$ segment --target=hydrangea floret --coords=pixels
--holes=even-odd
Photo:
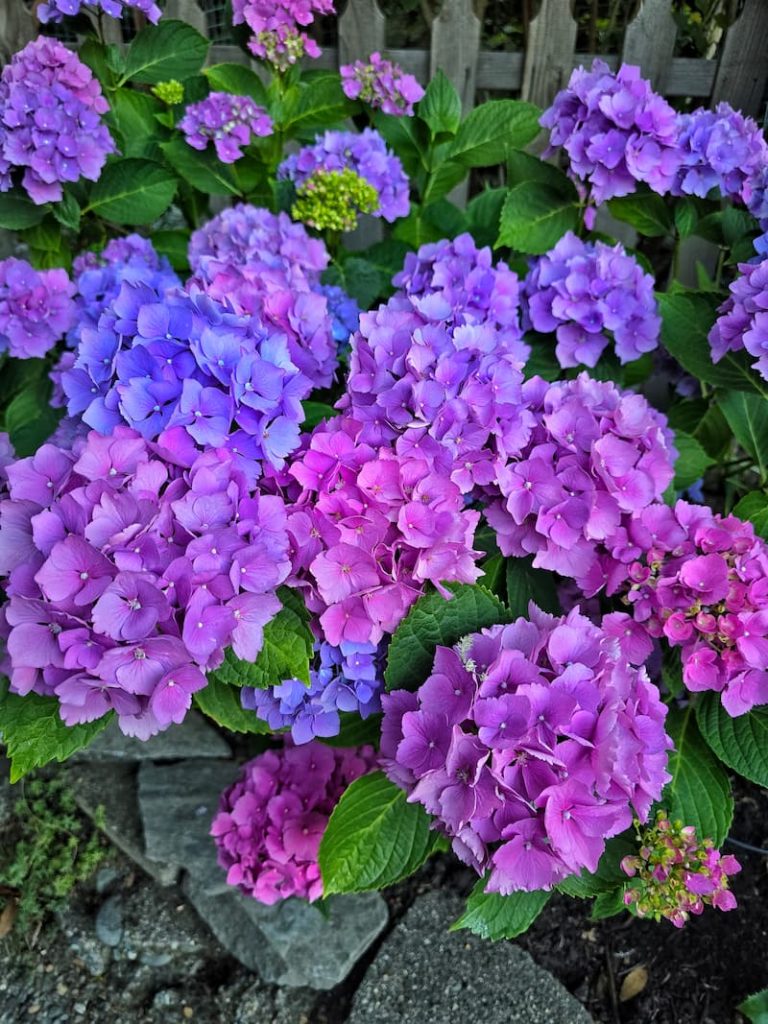
[[[729,286],[729,296],[719,308],[718,317],[708,336],[714,363],[719,362],[727,353],[744,349],[757,360],[752,365],[763,378],[768,379],[768,258],[754,263],[742,263],[738,265],[739,274]]]
[[[611,246],[602,242],[585,242],[569,231],[551,251],[535,260],[525,281],[526,311],[532,327],[540,333],[554,332],[557,338],[556,357],[561,367],[568,368],[583,364],[593,368],[610,342],[620,362],[627,363],[656,348],[659,340],[661,321],[654,293],[654,280],[624,248],[620,243]]]
[[[359,214],[375,214],[379,208],[379,195],[374,187],[350,168],[336,171],[317,170],[296,189],[296,200],[290,210],[293,218],[319,231],[350,232],[357,227]]]
[[[453,648],[437,647],[432,673],[416,692],[396,691],[383,695],[382,762],[389,776],[434,817],[433,825],[451,838],[454,852],[480,874],[490,871],[486,891],[501,893],[549,889],[570,874],[596,869],[607,839],[629,827],[634,815],[644,821],[667,780],[667,752],[672,744],[664,729],[666,708],[644,670],[633,663],[630,646],[622,642],[628,617],[618,613],[601,629],[575,610],[564,617],[548,616],[531,603],[528,617],[467,636]]]
[[[12,187],[14,170],[23,170],[21,184],[35,204],[61,201],[63,183],[78,181],[82,176],[94,182],[98,178],[108,155],[115,151],[115,144],[101,117],[110,109],[91,70],[71,50],[52,38],[39,36],[14,55],[0,75],[0,193]]]
[[[185,717],[193,693],[206,685],[205,673],[219,665],[229,644],[240,658],[255,660],[263,643],[263,627],[282,606],[275,591],[290,571],[285,509],[280,497],[251,492],[230,451],[215,448],[186,461],[177,451],[171,459],[128,427],[116,426],[108,438],[92,432],[74,453],[45,443],[33,457],[19,460],[7,468],[10,497],[0,503],[0,568],[9,600],[4,610],[12,692],[57,697],[61,717],[67,725],[93,721],[114,710],[123,733],[145,739]]]
[[[178,128],[184,133],[186,142],[196,150],[205,150],[212,140],[219,159],[224,163],[234,163],[243,156],[243,148],[249,145],[253,138],[271,135],[273,131],[273,121],[264,108],[258,105],[250,97],[233,95],[223,92],[211,92],[206,98],[187,107],[184,116],[178,123]]]
[[[378,52],[373,52],[367,62],[360,60],[340,67],[343,91],[350,99],[358,99],[375,109],[380,109],[386,114],[394,116],[412,116],[414,112],[413,105],[423,98],[425,92],[414,76],[406,73],[396,64],[386,59]]]
[[[737,901],[729,886],[729,877],[742,870],[735,856],[721,854],[710,839],[698,840],[695,828],[670,819],[659,809],[654,824],[643,829],[636,820],[635,827],[640,848],[637,854],[625,857],[621,863],[622,870],[633,880],[624,895],[624,903],[640,918],[648,917],[656,921],[668,920],[677,928],[682,928],[692,915],[701,915],[708,904],[725,912],[736,909]]]
[[[151,88],[151,93],[168,106],[175,106],[181,104],[184,99],[184,85],[176,79],[172,79],[158,83]]]
[[[61,22],[65,16],[73,16],[79,14],[84,6],[96,9],[97,13],[118,19],[122,18],[126,11],[133,10],[143,15],[149,21],[156,24],[161,16],[161,8],[152,0],[44,0],[35,10],[36,16],[42,24]]]
[[[218,849],[218,863],[227,873],[227,881],[258,901],[270,905],[291,897],[299,897],[314,902],[323,896],[323,885],[318,862],[319,846],[330,816],[345,789],[355,780],[374,769],[376,758],[372,747],[333,749],[316,741],[296,748],[287,740],[282,748],[266,751],[245,765],[241,777],[221,797],[219,810],[210,828]]]
[[[73,297],[75,289],[65,270],[57,268],[39,271],[24,260],[11,257],[0,261],[0,352],[7,352],[12,356],[23,359],[43,357],[66,333],[74,322],[76,311]]]
[[[284,71],[303,56],[318,58],[321,52],[316,42],[303,30],[313,23],[316,15],[334,14],[333,0],[232,0],[233,24],[247,24],[254,34],[247,45],[253,54],[269,63],[279,71]]]

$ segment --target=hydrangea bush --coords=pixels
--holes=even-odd
[[[724,848],[734,813],[728,771],[768,787],[768,751],[759,744],[768,716],[768,147],[756,123],[728,105],[676,111],[633,66],[578,68],[546,112],[520,100],[490,100],[464,117],[458,92],[442,73],[420,83],[381,53],[362,54],[338,73],[315,70],[317,18],[333,14],[333,0],[233,0],[232,15],[247,55],[261,65],[208,63],[208,40],[149,0],[51,0],[36,7],[43,33],[77,15],[80,51],[41,33],[0,74],[0,227],[16,232],[14,253],[0,263],[0,544],[2,667],[0,730],[14,778],[83,748],[111,722],[139,740],[180,724],[192,708],[238,738],[247,761],[210,826],[228,882],[263,903],[384,888],[449,848],[479,876],[459,926],[499,937],[519,934],[554,892],[596,900],[596,914],[632,913],[680,926],[707,906],[730,911],[737,863]],[[680,281],[680,245],[695,235],[720,245],[718,267],[693,290]],[[122,49],[102,39],[104,20],[129,12],[142,28]],[[635,232],[617,242],[600,206]],[[474,168],[465,209],[451,201]],[[359,225],[378,237],[367,248],[349,233]]]

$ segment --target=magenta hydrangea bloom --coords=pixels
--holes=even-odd
[[[678,501],[673,509],[657,503],[635,514],[613,541],[610,554],[618,563],[607,581],[608,592],[623,592],[636,621],[642,624],[651,636],[662,638],[681,650],[684,683],[690,691],[718,691],[725,710],[735,718],[759,704],[768,704],[768,545],[754,533],[753,526],[733,516],[721,517],[707,507]]]
[[[218,850],[218,862],[227,873],[227,882],[260,902],[270,905],[291,897],[299,897],[313,902],[323,896],[323,885],[318,862],[319,846],[330,816],[346,788],[354,781],[374,769],[376,760],[373,748],[368,746],[335,750],[316,741],[296,748],[287,740],[284,747],[266,751],[245,765],[240,779],[224,792],[211,828]]]
[[[523,398],[536,418],[536,425],[522,453],[497,470],[496,484],[487,488],[492,499],[485,512],[504,555],[517,557],[534,556],[534,565],[575,579],[585,592],[594,593],[602,584],[600,555],[605,553],[633,515],[659,499],[673,478],[676,453],[666,419],[640,395],[621,391],[611,382],[595,381],[584,372],[574,380],[549,383],[535,376],[523,385]],[[600,580],[591,587],[592,574],[597,572]]]
[[[251,492],[230,451],[217,449],[185,459],[181,450],[169,456],[129,428],[117,426],[108,438],[93,432],[72,453],[45,443],[33,457],[19,460],[7,468],[10,498],[0,502],[0,572],[5,578],[11,689],[18,694],[33,692],[58,698],[61,717],[69,725],[92,721],[114,710],[123,732],[143,739],[184,718],[194,692],[206,685],[204,673],[222,663],[225,648],[231,645],[236,655],[253,659],[262,645],[263,627],[281,607],[275,591],[290,573],[285,508],[279,497]]]
[[[729,287],[730,295],[719,308],[718,317],[708,336],[714,362],[718,362],[729,352],[746,349],[756,360],[753,366],[764,378],[768,380],[768,258],[755,263],[742,263],[738,266],[739,274]]]
[[[620,244],[610,246],[602,242],[585,242],[569,231],[550,252],[534,260],[525,282],[526,312],[533,328],[540,333],[554,332],[557,338],[556,355],[561,367],[568,368],[583,365],[594,367],[610,341],[620,362],[627,363],[658,347],[661,322],[654,293],[654,280]]]
[[[253,54],[273,65],[280,70],[285,70],[303,56],[318,58],[321,52],[316,42],[303,29],[312,24],[316,15],[334,14],[333,0],[232,0],[233,24],[247,24],[254,34],[247,45]]]
[[[249,145],[254,137],[263,137],[273,134],[273,121],[264,108],[258,105],[249,96],[238,96],[223,92],[212,92],[204,99],[187,107],[184,116],[178,123],[178,127],[185,135],[186,143],[198,150],[204,150],[212,140],[218,157],[223,163],[234,163],[243,156],[243,148]]]
[[[667,750],[673,746],[663,727],[667,709],[644,669],[634,666],[625,647],[575,610],[565,617],[548,616],[531,603],[528,618],[467,636],[453,648],[437,647],[432,674],[415,693],[399,690],[383,696],[382,763],[387,774],[434,817],[433,826],[451,837],[454,852],[480,874],[491,871],[485,891],[502,893],[550,889],[568,875],[595,870],[607,840],[632,824],[633,814],[644,821],[667,780]]]
[[[114,18],[121,19],[127,10],[134,10],[142,14],[151,22],[156,24],[161,16],[161,8],[152,0],[45,0],[36,8],[35,13],[40,22],[44,24],[61,22],[65,16],[73,16],[79,14],[84,5],[96,8],[98,12]]]
[[[68,399],[67,410],[106,435],[120,422],[126,422],[148,440],[156,440],[166,448],[228,447],[251,480],[258,476],[262,459],[279,468],[299,443],[299,430],[304,414],[301,402],[311,391],[311,384],[291,361],[286,338],[271,326],[262,325],[256,317],[239,316],[201,292],[164,294],[147,285],[123,282],[118,296],[103,313],[96,328],[83,328],[74,367],[62,374],[62,385]]]
[[[62,199],[62,183],[74,182],[84,177],[92,181],[97,180],[109,154],[115,152],[114,142],[101,116],[109,110],[98,80],[76,54],[51,37],[39,36],[15,54],[0,76],[0,192],[11,189],[13,169],[23,169],[22,186],[37,205]]]
[[[556,95],[553,105],[541,117],[541,125],[550,130],[550,143],[544,157],[554,154],[562,146],[568,155],[570,174],[579,181],[589,184],[591,197],[597,205],[616,196],[626,195],[635,191],[639,181],[661,194],[668,192],[681,160],[677,146],[678,128],[676,112],[661,96],[653,92],[649,82],[641,77],[639,67],[624,64],[615,74],[602,60],[595,60],[590,71],[582,67],[573,71],[567,87]]]
[[[293,223],[287,215],[241,204],[220,213],[192,235],[189,250],[190,265],[194,273],[188,284],[201,288],[214,299],[231,303],[237,312],[254,316],[286,337],[291,360],[316,388],[326,388],[332,383],[338,362],[338,347],[334,337],[334,318],[319,277],[330,261],[323,241],[310,237],[302,225]]]
[[[392,634],[428,581],[439,587],[448,582],[474,583],[482,573],[475,563],[482,555],[471,547],[480,513],[466,508],[458,487],[449,480],[439,450],[398,455],[388,447],[378,450],[360,441],[360,424],[343,416],[320,424],[312,434],[305,451],[293,458],[281,484],[289,509],[289,531],[292,541],[293,582],[303,589],[308,607],[318,618],[322,638],[335,647],[346,643],[378,645],[385,634]]]
[[[346,395],[337,404],[362,424],[361,440],[374,445],[397,441],[398,451],[418,453],[420,444],[444,449],[453,481],[466,493],[495,479],[495,463],[518,453],[527,440],[534,422],[522,399],[522,367],[530,351],[522,340],[518,277],[503,263],[494,266],[489,248],[478,249],[468,234],[453,240],[426,245],[406,257],[404,270],[393,279],[400,289],[386,304],[360,317],[360,330],[353,335]]]
[[[380,53],[374,51],[367,62],[360,60],[340,67],[343,91],[350,99],[359,99],[375,109],[380,109],[386,114],[397,116],[412,116],[414,112],[413,104],[424,98],[424,90],[414,76],[406,73],[396,64],[382,57]]]
[[[284,160],[278,168],[278,180],[291,180],[298,187],[302,186],[318,172],[330,172],[350,169],[374,188],[379,195],[379,206],[373,215],[391,222],[409,214],[409,183],[400,160],[387,146],[382,136],[375,129],[367,128],[361,133],[345,131],[328,131],[316,138],[314,144],[304,147]]]
[[[76,310],[73,300],[74,287],[65,270],[57,269],[38,271],[25,261],[11,257],[0,261],[0,352],[8,351],[11,356],[23,359],[42,357],[62,338],[73,324]]]

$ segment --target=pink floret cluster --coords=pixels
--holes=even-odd
[[[193,692],[205,686],[205,672],[218,666],[229,644],[238,656],[253,662],[262,646],[264,626],[282,606],[275,592],[290,572],[285,510],[280,497],[250,493],[228,450],[213,449],[187,462],[171,460],[130,428],[117,426],[108,438],[93,432],[71,452],[46,443],[34,454],[7,467],[10,498],[0,502],[0,567],[9,601],[4,607],[12,691],[57,697],[62,719],[69,725],[92,721],[114,710],[123,732],[143,739],[185,718]]]
[[[413,104],[424,98],[424,91],[414,76],[406,73],[396,64],[382,57],[379,52],[371,53],[368,63],[358,59],[352,64],[340,66],[343,92],[351,99],[359,99],[375,109],[380,109],[386,114],[394,116],[412,116],[414,112]]]
[[[519,890],[549,889],[570,874],[595,870],[608,838],[627,829],[635,815],[644,821],[667,780],[667,752],[672,744],[664,729],[666,708],[644,670],[633,665],[632,621],[622,613],[606,617],[601,629],[575,610],[565,617],[548,616],[531,603],[528,618],[467,636],[453,648],[437,647],[432,674],[416,692],[395,691],[383,696],[382,762],[389,777],[434,816],[435,826],[452,838],[453,851],[480,874],[490,873],[485,891],[506,894]]]
[[[227,873],[227,881],[260,902],[271,905],[290,897],[300,897],[312,902],[322,897],[323,887],[318,860],[319,846],[331,813],[349,784],[374,769],[376,758],[372,747],[333,749],[315,741],[297,747],[286,739],[284,747],[263,753],[245,765],[240,779],[222,794],[219,809],[210,829],[218,848],[218,863]]]
[[[318,58],[321,52],[319,46],[304,30],[313,23],[316,15],[329,15],[334,13],[334,0],[232,0],[233,24],[247,24],[253,33],[248,45],[253,54],[281,70],[285,70],[303,56]]]

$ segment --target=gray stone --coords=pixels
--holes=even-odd
[[[481,1021],[485,1024],[592,1024],[588,1013],[553,976],[536,964],[526,952],[511,942],[492,943],[464,931],[450,933],[448,929],[462,911],[463,901],[455,895],[435,890],[419,898],[381,946],[357,991],[348,1024],[447,1024],[452,1021]]]
[[[188,876],[183,883],[185,893],[222,945],[245,966],[257,972],[263,981],[287,987],[304,987],[321,990],[332,989],[345,978],[386,926],[388,914],[385,901],[376,893],[329,898],[323,911],[301,900],[288,900],[269,907],[231,889],[224,894],[213,895],[197,885],[193,876]]]
[[[249,981],[244,979],[219,990],[217,1001],[220,1021],[229,1024],[308,1024],[319,994],[314,990],[303,988],[279,988],[269,987],[258,981]]]
[[[92,920],[79,912],[69,909],[57,914],[58,922],[67,944],[72,953],[82,964],[90,975],[96,977],[105,973],[111,958],[111,950],[100,943],[96,935]]]
[[[122,899],[118,894],[110,897],[100,907],[95,920],[95,927],[96,935],[103,944],[110,947],[117,947],[120,943],[123,933],[123,922]]]
[[[223,737],[196,712],[190,712],[181,725],[175,725],[146,741],[124,736],[115,722],[111,723],[89,746],[75,755],[72,760],[89,761],[168,761],[194,757],[216,759],[229,758],[232,752]]]
[[[138,794],[143,826],[146,855],[152,860],[181,866],[195,878],[196,886],[209,896],[230,891],[225,874],[217,865],[215,844],[209,833],[211,822],[216,812],[221,794],[239,775],[239,767],[235,762],[187,760],[171,765],[157,765],[147,762],[140,765]]]
[[[99,895],[104,895],[111,891],[120,878],[119,872],[115,869],[111,867],[105,867],[98,870],[95,877],[94,883],[96,891]]]
[[[191,907],[176,892],[160,893],[146,881],[123,893],[123,929],[120,943],[114,954],[115,958],[151,967],[165,967],[171,964],[182,967],[184,974],[192,976],[196,965],[212,961],[219,955],[209,934]]]
[[[147,857],[144,852],[144,837],[137,796],[135,765],[112,763],[96,764],[74,764],[67,766],[67,779],[73,791],[76,802],[83,812],[96,820],[109,839],[141,868],[162,885],[172,885],[178,877],[178,866],[163,860],[157,861]]]

